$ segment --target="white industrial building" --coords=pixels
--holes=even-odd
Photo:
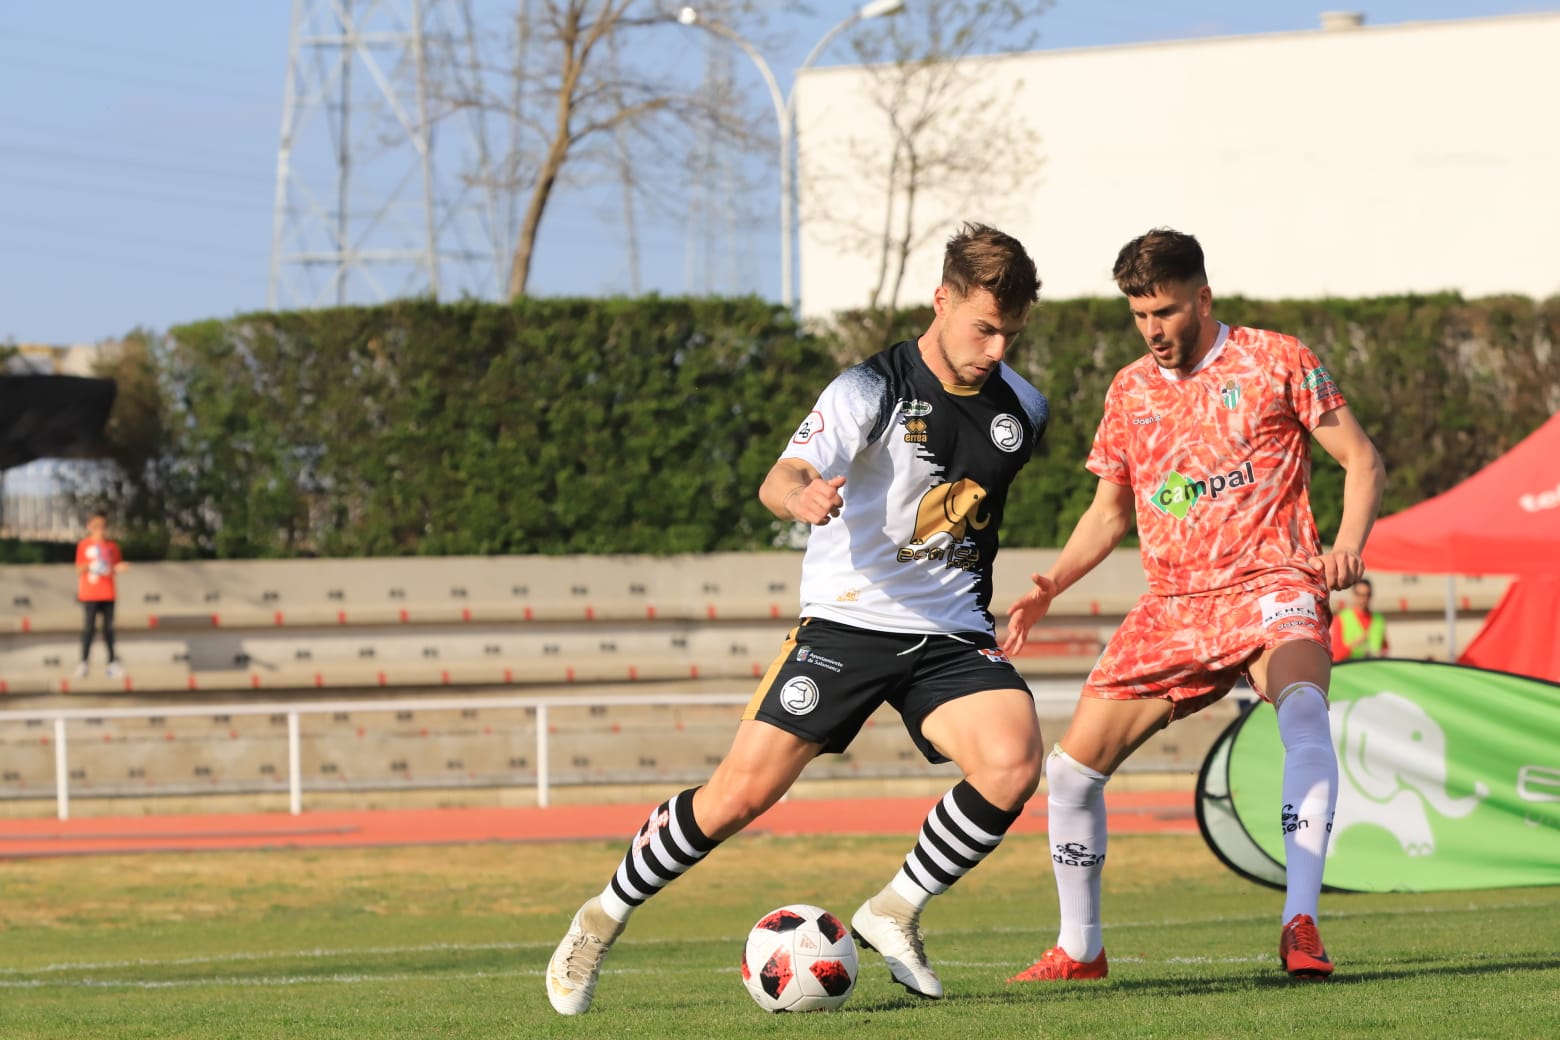
[[[1121,244],[1153,226],[1169,226],[1196,234],[1204,245],[1215,292],[1273,299],[1455,290],[1467,296],[1514,293],[1544,298],[1560,290],[1560,12],[1371,26],[1356,16],[1325,15],[1318,30],[968,58],[961,75],[1012,99],[1008,115],[988,108],[989,132],[977,152],[990,169],[1014,172],[1007,187],[974,201],[945,184],[922,190],[914,222],[927,236],[910,252],[899,302],[927,301],[938,279],[942,242],[961,219],[982,219],[1020,237],[1038,261],[1046,298],[1115,295],[1109,269]],[[870,70],[857,66],[807,70],[796,84],[800,197],[800,298],[804,315],[819,316],[865,305],[881,256],[870,230],[890,201],[887,119],[869,98]],[[1007,120],[1029,144],[1014,150],[1000,129]],[[964,132],[972,121],[960,118],[947,133]]]

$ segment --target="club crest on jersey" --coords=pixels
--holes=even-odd
[[[1221,390],[1221,399],[1226,409],[1235,410],[1238,406],[1242,395],[1241,388],[1232,380],[1225,383]]]
[[[1205,495],[1214,500],[1223,492],[1248,486],[1255,483],[1253,464],[1249,461],[1226,474],[1215,474],[1205,478],[1191,479],[1175,471],[1171,472],[1151,497],[1152,504],[1162,512],[1183,520],[1195,504]]]
[[[1013,416],[1005,413],[993,419],[990,429],[990,435],[993,443],[1004,452],[1011,453],[1018,451],[1023,445],[1024,441],[1023,425]]]
[[[797,716],[808,714],[816,708],[820,697],[819,687],[811,678],[800,676],[788,680],[781,689],[779,699],[781,706],[789,713]]]
[[[813,410],[800,424],[793,436],[791,443],[801,445],[806,444],[825,428],[824,418],[820,411]]]
[[[931,403],[918,400],[904,401],[902,413],[906,418],[919,418],[930,414],[934,408]]]
[[[1003,664],[1011,664],[1010,660],[1000,648],[977,648],[979,654],[986,658],[994,663]]]

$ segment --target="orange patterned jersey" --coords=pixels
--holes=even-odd
[[[1098,477],[1133,489],[1143,564],[1152,594],[1187,595],[1236,588],[1301,572],[1315,578],[1305,560],[1319,552],[1320,542],[1309,502],[1310,432],[1326,412],[1344,405],[1343,395],[1313,352],[1295,338],[1268,331],[1221,325],[1216,342],[1195,371],[1186,377],[1162,368],[1147,354],[1116,373],[1086,467]]]

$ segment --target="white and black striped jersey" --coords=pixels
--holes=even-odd
[[[994,630],[989,604],[999,529],[1010,485],[1034,452],[1046,428],[1049,412],[1047,398],[1004,363],[980,389],[945,386],[927,367],[914,340],[895,345],[838,375],[825,389],[781,456],[807,461],[827,479],[844,475],[842,515],[810,531],[803,563],[800,614],[883,631],[930,633]]]

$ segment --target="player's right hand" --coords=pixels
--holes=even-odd
[[[1002,644],[1003,653],[1011,657],[1020,652],[1027,642],[1028,633],[1032,625],[1047,613],[1052,602],[1059,591],[1054,581],[1036,572],[1030,576],[1035,586],[1011,605],[1008,611],[1008,632]]]
[[[795,518],[813,525],[825,525],[833,518],[839,516],[844,504],[843,497],[838,493],[847,480],[844,476],[837,476],[826,480],[821,478],[813,480],[787,496],[786,504]]]

